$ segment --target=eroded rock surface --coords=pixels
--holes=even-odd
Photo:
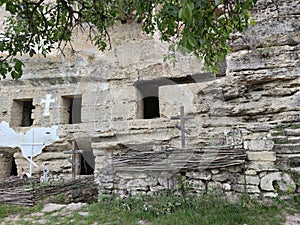
[[[234,51],[227,56],[225,76],[214,76],[207,73],[196,59],[188,56],[178,56],[178,62],[175,67],[163,62],[163,55],[167,48],[166,44],[141,32],[141,25],[133,23],[115,26],[111,33],[112,51],[99,52],[85,40],[81,34],[75,37],[74,44],[77,52],[66,51],[66,58],[53,54],[47,59],[37,58],[29,59],[24,57],[24,61],[27,65],[22,78],[17,81],[7,80],[1,81],[0,114],[1,121],[5,121],[18,132],[27,132],[31,127],[58,126],[57,133],[59,140],[44,149],[34,160],[40,167],[33,170],[36,175],[45,163],[52,172],[60,174],[71,174],[71,164],[66,160],[71,156],[62,153],[73,148],[72,141],[76,140],[77,148],[89,152],[83,161],[78,154],[75,160],[78,164],[76,174],[92,173],[111,168],[112,157],[128,148],[135,149],[140,145],[149,146],[152,151],[181,146],[180,134],[176,126],[178,122],[170,117],[179,115],[180,106],[184,106],[185,114],[193,118],[186,121],[185,128],[189,133],[186,137],[187,147],[198,149],[202,146],[237,145],[244,147],[248,157],[244,167],[217,168],[207,173],[202,171],[191,171],[183,176],[200,189],[206,188],[242,191],[247,190],[252,193],[263,191],[273,191],[272,180],[277,180],[279,172],[291,169],[298,172],[300,164],[295,158],[300,157],[299,146],[300,106],[300,19],[300,0],[292,0],[264,1],[260,0],[251,12],[258,23],[240,34],[233,34],[230,43]],[[101,180],[109,192],[116,186],[113,182],[118,182],[118,188],[115,192],[126,193],[127,188],[137,191],[159,190],[168,186],[168,181],[159,175],[159,182],[154,181],[151,176],[145,178],[141,175],[123,175],[116,180],[113,174],[101,175],[97,181]],[[7,162],[16,161],[18,175],[22,168],[28,169],[29,164],[22,156],[19,149],[1,148],[0,152],[10,152],[9,159],[0,159],[0,172],[5,170]],[[31,104],[30,113],[31,125],[22,126],[22,105]],[[52,100],[49,110],[49,116],[43,116],[46,104],[41,104],[48,94]],[[247,188],[238,178],[245,173],[249,176],[246,180]],[[84,162],[97,170],[88,170]],[[172,180],[171,185],[176,186],[176,180]],[[3,177],[10,173],[9,169],[4,173]],[[291,183],[293,177],[286,175]]]

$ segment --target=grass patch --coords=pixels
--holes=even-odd
[[[274,129],[273,127],[273,131],[276,131],[271,134],[271,135],[275,137],[280,136],[284,136],[285,135],[284,132],[285,127],[284,127],[281,125],[277,125]]]
[[[251,224],[255,225],[268,224],[282,224],[284,220],[279,208],[277,204],[271,205],[265,205],[251,199],[241,199],[234,203],[230,202],[226,197],[218,195],[205,194],[200,197],[164,196],[142,196],[138,198],[132,198],[120,199],[112,197],[102,197],[98,203],[93,204],[86,208],[90,214],[84,221],[78,217],[79,224],[90,224],[96,221],[100,224],[139,224],[141,220],[152,225],[169,224],[201,224],[206,225],[217,224]]]
[[[30,213],[39,211],[42,209],[42,205],[40,204],[37,205],[33,207],[29,207],[17,206],[7,204],[4,204],[0,205],[0,219],[2,219],[10,215],[16,215],[16,214],[20,216],[20,217],[24,217],[26,215],[30,214]]]
[[[275,127],[273,129],[274,132],[272,134],[273,137],[280,136],[285,136],[285,134],[284,130],[287,129],[298,129],[300,128],[300,124],[293,124],[291,125],[278,125]]]
[[[291,129],[299,129],[300,128],[300,124],[294,124],[289,127]]]
[[[290,143],[286,140],[274,139],[273,139],[275,145],[276,144],[287,144]]]
[[[272,201],[265,202],[251,198],[248,196],[243,196],[234,202],[230,201],[227,197],[219,194],[204,194],[200,196],[168,196],[164,195],[154,196],[141,196],[137,198],[130,198],[122,199],[115,197],[101,197],[98,202],[84,207],[79,210],[82,212],[88,212],[88,215],[81,215],[77,212],[61,212],[63,215],[45,214],[41,217],[47,220],[47,224],[77,224],[81,225],[92,224],[96,222],[99,224],[145,224],[149,225],[172,224],[184,225],[187,224],[216,225],[220,224],[224,225],[247,224],[256,225],[266,224],[279,225],[284,223],[284,212],[295,212],[300,210],[300,196],[295,196],[294,198],[287,200],[276,199]],[[5,205],[0,207],[0,222],[9,215],[18,214],[28,215],[32,212],[37,212],[41,210],[40,206],[31,208],[10,206]]]

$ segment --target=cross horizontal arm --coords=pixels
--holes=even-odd
[[[180,119],[192,119],[195,117],[191,116],[183,116],[185,117],[177,116],[171,116],[171,120]]]
[[[21,143],[22,146],[41,146],[45,145],[45,143]]]
[[[83,153],[83,150],[68,150],[63,152],[65,154],[79,154]]]

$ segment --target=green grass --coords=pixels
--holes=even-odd
[[[118,222],[125,224],[137,224],[137,219],[151,222],[151,224],[235,224],[266,224],[267,222],[271,224],[280,224],[284,221],[282,218],[275,216],[280,213],[280,211],[277,205],[271,206],[265,206],[257,202],[242,200],[236,203],[232,203],[224,197],[215,195],[204,195],[200,198],[192,197],[185,198],[181,197],[159,197],[145,197],[140,199],[112,200],[105,203],[103,200],[93,206],[97,208],[97,209],[92,210],[91,213],[107,209],[104,213],[110,215],[109,210],[113,208],[118,216]],[[100,219],[104,217],[99,217],[95,214],[95,218]]]
[[[277,131],[273,133],[272,132],[272,136],[276,137],[277,136],[284,136],[285,134],[284,130],[287,129],[298,129],[300,128],[300,124],[291,124],[293,125],[285,126],[281,125],[277,125],[277,126],[273,128],[273,131]]]
[[[14,215],[17,214],[21,217],[22,217],[33,212],[36,212],[41,210],[43,205],[39,204],[33,207],[27,207],[17,206],[5,204],[2,205],[0,205],[0,220],[10,215]]]
[[[274,137],[279,136],[284,136],[284,129],[286,128],[281,125],[279,125],[277,126],[272,130],[277,131],[274,133],[272,133],[272,136],[276,136]]]
[[[285,200],[275,199],[267,202],[251,198],[248,196],[243,196],[234,202],[221,195],[215,194],[204,194],[200,197],[190,196],[168,196],[164,195],[156,196],[142,196],[138,198],[130,198],[122,199],[114,197],[100,197],[99,202],[84,207],[79,211],[84,212],[89,212],[89,216],[82,216],[77,212],[73,212],[69,215],[64,214],[60,215],[50,213],[44,214],[41,218],[47,219],[47,224],[75,224],[82,225],[95,223],[115,225],[124,224],[142,224],[156,225],[167,224],[182,224],[216,225],[220,224],[225,225],[246,224],[257,225],[268,224],[277,225],[284,223],[284,214],[287,212],[292,213],[300,211],[300,196],[298,195],[289,200]],[[21,224],[33,224],[29,222],[22,221],[24,216],[41,210],[41,205],[32,208],[11,206],[7,205],[0,205],[0,223],[9,215],[19,214]]]
[[[294,124],[289,127],[291,129],[299,129],[300,128],[300,124]]]

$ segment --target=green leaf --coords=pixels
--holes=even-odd
[[[17,79],[18,77],[18,73],[14,71],[13,72],[12,70],[11,75],[13,79]]]
[[[192,13],[194,9],[194,4],[195,3],[191,2],[187,4],[188,9],[190,14],[192,15]]]
[[[15,71],[19,74],[22,74],[22,68],[24,65],[20,60],[16,59],[14,59],[15,63],[14,67]]]
[[[7,73],[6,62],[0,61],[0,66],[1,64],[0,69],[0,74],[5,78]]]
[[[30,57],[34,57],[32,56],[36,54],[36,53],[34,49],[30,49],[29,54]]]
[[[12,3],[14,2],[8,1],[6,4],[6,11],[8,11],[12,14],[15,14],[16,12],[16,8],[14,4]]]
[[[178,15],[179,19],[181,19],[183,15],[183,8],[180,8],[179,12],[178,10]]]
[[[188,44],[189,43],[193,48],[197,47],[197,43],[198,44],[195,38],[193,38],[195,37],[191,35],[187,37]]]
[[[188,3],[183,7],[182,12],[183,10],[182,14],[182,18],[187,22],[192,20],[192,18],[194,7],[194,3],[190,2]]]
[[[250,18],[250,25],[252,26],[256,25],[256,21],[253,17],[251,20]]]

